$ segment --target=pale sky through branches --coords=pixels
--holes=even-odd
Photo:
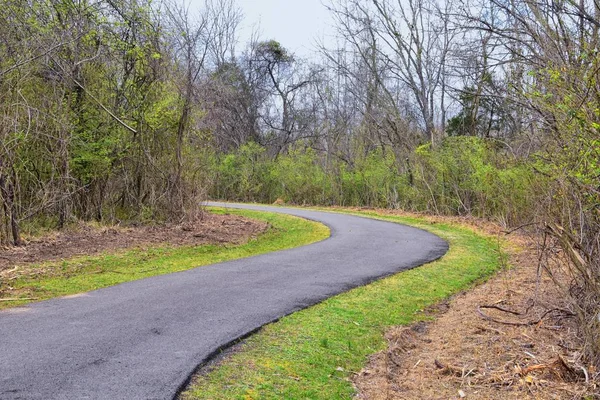
[[[236,0],[237,4],[242,11],[244,16],[240,26],[239,41],[237,48],[237,52],[242,51],[254,31],[258,30],[261,39],[268,40],[277,40],[286,48],[301,57],[311,57],[315,51],[315,45],[317,41],[326,43],[331,42],[333,33],[333,20],[321,0]],[[203,6],[205,0],[191,0],[190,9],[192,13]]]

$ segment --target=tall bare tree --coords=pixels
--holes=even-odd
[[[364,61],[372,60],[366,63],[375,77],[382,75],[373,61],[374,53],[383,63],[386,73],[400,82],[408,89],[419,111],[424,132],[430,141],[434,142],[439,128],[443,128],[445,117],[445,75],[448,54],[455,35],[450,25],[450,12],[451,2],[445,2],[443,7],[432,0],[411,0],[407,1],[375,0],[366,2],[352,1],[334,3],[330,8],[337,18],[338,23],[341,27],[344,38],[356,48],[363,46],[364,40],[357,42],[357,32],[364,32],[369,39],[371,56],[362,50]]]

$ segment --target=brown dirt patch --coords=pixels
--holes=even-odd
[[[174,246],[214,244],[238,244],[243,243],[265,231],[268,227],[267,223],[250,219],[235,215],[221,215],[205,213],[203,218],[190,223],[178,225],[161,225],[120,227],[122,226],[98,227],[83,223],[65,230],[41,237],[28,239],[24,246],[0,249],[0,278],[9,276],[16,266],[25,266],[41,262],[65,259],[85,255],[93,255],[106,252],[111,252],[150,245],[167,244]]]
[[[389,348],[372,356],[366,368],[354,376],[353,381],[358,391],[357,398],[377,400],[420,399],[583,399],[600,398],[596,384],[597,373],[592,366],[582,365],[576,326],[554,285],[544,273],[538,275],[536,249],[532,241],[523,237],[514,237],[523,250],[511,255],[512,267],[472,290],[455,296],[449,300],[427,311],[435,317],[433,321],[408,327],[394,327],[386,333]],[[489,233],[500,231],[498,227],[479,222],[475,224]],[[446,218],[435,217],[433,221],[442,221]],[[462,220],[463,224],[472,225],[469,221]]]

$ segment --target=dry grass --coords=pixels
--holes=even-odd
[[[8,281],[26,277],[52,274],[51,266],[42,266],[37,263],[69,259],[80,256],[89,256],[104,253],[114,253],[134,248],[150,247],[157,245],[181,246],[215,244],[239,244],[244,243],[266,231],[268,227],[267,222],[254,220],[237,215],[222,215],[205,213],[203,218],[183,225],[153,225],[120,227],[122,226],[99,226],[83,223],[71,226],[63,231],[55,231],[43,236],[25,239],[25,246],[0,248],[0,280]]]
[[[329,236],[329,229],[321,224],[290,216],[241,210],[225,210],[211,207],[212,213],[194,224],[176,226],[120,227],[86,227],[33,239],[24,248],[0,250],[0,257],[10,260],[13,266],[0,267],[0,309],[21,306],[30,302],[85,292],[134,280],[181,271],[206,265],[294,247],[324,239]],[[42,262],[30,262],[31,258]]]
[[[511,241],[514,246],[510,261],[511,267],[473,290],[458,295],[430,311],[435,318],[432,322],[406,327],[396,327],[385,333],[389,348],[372,356],[367,367],[353,377],[360,399],[386,400],[403,399],[584,399],[599,398],[594,367],[581,363],[581,352],[575,322],[555,286],[543,272],[538,270],[536,243],[528,238],[513,235]],[[487,232],[502,234],[499,227],[479,221],[451,218],[431,217],[432,221],[443,221],[471,225]]]

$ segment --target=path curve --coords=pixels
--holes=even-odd
[[[437,259],[447,252],[447,243],[431,233],[397,224],[341,214],[277,207],[230,204],[226,206],[284,213],[321,221],[330,227],[332,234],[329,239],[307,246],[130,282],[72,297],[50,300],[0,312],[0,399],[112,399],[171,399],[197,366],[218,349],[265,324],[342,292],[390,274]]]

